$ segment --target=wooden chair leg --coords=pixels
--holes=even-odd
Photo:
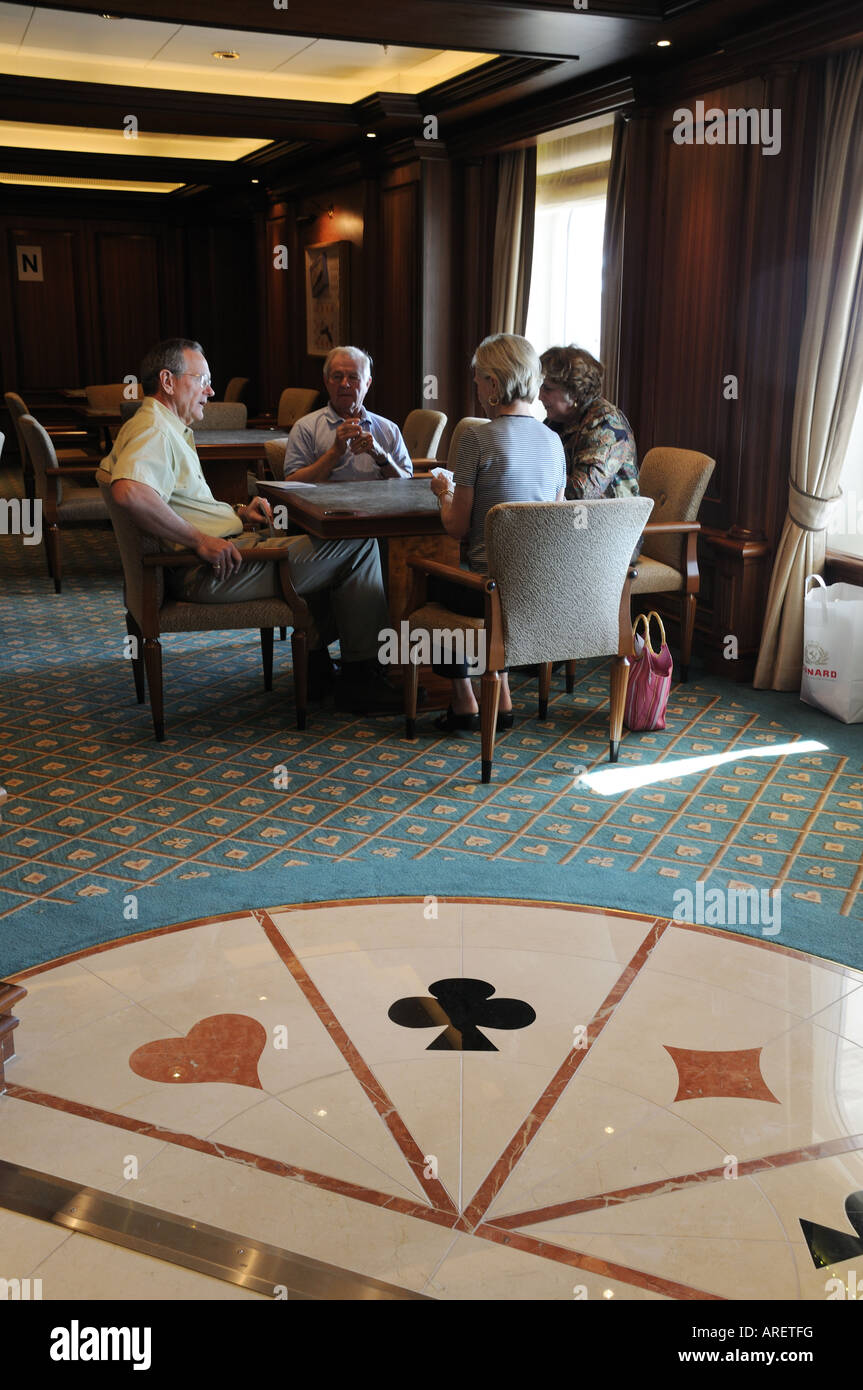
[[[500,679],[497,671],[486,671],[481,680],[481,750],[482,764],[481,779],[483,783],[490,783],[491,777],[500,691]]]
[[[409,740],[414,740],[416,736],[416,717],[418,694],[419,666],[410,660],[404,670],[404,683],[405,737]]]
[[[274,628],[269,628],[260,629],[260,634],[265,690],[271,692],[273,681]]]
[[[162,650],[158,638],[145,638],[143,644],[143,657],[150,697],[150,702],[156,741],[164,741],[165,734],[162,671]]]
[[[568,660],[566,663],[566,692],[571,695],[574,691],[576,667],[576,660]]]
[[[302,731],[306,728],[308,695],[308,642],[305,630],[293,627],[291,639],[294,678],[297,730]],[[272,629],[270,635],[272,641]]]
[[[680,677],[682,682],[688,682],[688,673],[694,629],[694,624],[697,602],[697,596],[693,594],[683,594],[681,600],[681,670]]]
[[[539,665],[539,705],[538,716],[541,721],[547,719],[548,709],[548,702],[551,682],[552,668],[552,662]]]
[[[50,550],[50,568],[54,583],[55,594],[61,593],[62,570],[62,545],[59,527],[55,524],[48,526],[48,543]]]
[[[144,703],[145,697],[144,670],[142,651],[142,633],[136,621],[128,610],[125,616],[127,632],[132,641],[133,654],[131,656],[131,661],[138,704]]]
[[[610,720],[610,749],[609,762],[618,762],[618,760],[630,666],[628,658],[618,656],[613,658],[611,671]]]

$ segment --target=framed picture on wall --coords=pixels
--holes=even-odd
[[[350,241],[342,241],[305,247],[307,355],[324,357],[333,347],[348,341],[349,279],[349,263]]]

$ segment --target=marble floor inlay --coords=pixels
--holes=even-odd
[[[822,1299],[863,1250],[863,974],[770,943],[648,916],[591,908],[441,898],[431,919],[422,898],[335,903],[228,914],[96,948],[24,973],[17,1046],[0,1103],[0,1158],[290,1250],[437,1299],[532,1299],[615,1298],[622,1300]],[[0,1277],[40,1278],[45,1299],[67,1297],[70,1238],[88,1255],[79,1273],[81,1296],[107,1297],[109,1256],[89,1242],[0,1214],[13,1239],[16,1267]],[[139,1297],[133,1273],[112,1297]]]

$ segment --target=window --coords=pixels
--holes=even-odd
[[[526,335],[540,353],[550,346],[575,343],[598,357],[600,353],[600,329],[603,245],[606,195],[613,129],[612,115],[582,122],[540,143],[537,149],[537,185],[533,259]]]

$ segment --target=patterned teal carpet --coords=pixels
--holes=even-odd
[[[124,658],[120,563],[109,530],[72,532],[66,543],[63,594],[55,596],[40,548],[0,535],[3,571],[0,781],[8,793],[0,827],[0,976],[92,944],[215,912],[300,901],[434,894],[581,902],[672,916],[675,890],[746,885],[782,891],[782,929],[772,940],[861,967],[863,963],[863,735],[801,705],[796,696],[766,694],[710,678],[673,689],[666,732],[625,736],[621,763],[644,765],[735,751],[740,759],[612,797],[574,787],[574,768],[601,766],[607,757],[607,672],[602,663],[582,663],[574,698],[556,676],[547,723],[535,719],[536,683],[514,679],[515,728],[498,740],[492,784],[479,783],[479,736],[435,737],[430,718],[420,721],[418,742],[406,742],[399,719],[359,719],[315,706],[306,732],[295,730],[289,643],[277,643],[274,691],[263,692],[257,633],[173,636],[164,639],[167,740],[154,743],[148,706],[137,706],[129,663]],[[805,738],[820,740],[827,748],[809,755],[752,758],[746,751]],[[0,493],[14,490],[13,474],[5,474]]]

